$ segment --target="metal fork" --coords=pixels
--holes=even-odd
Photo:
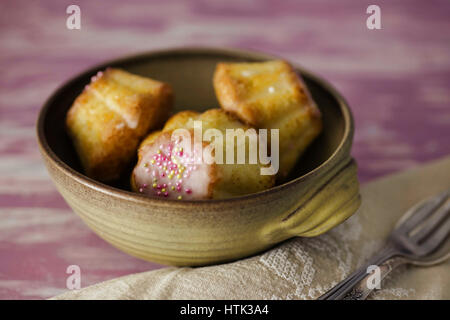
[[[448,252],[441,255],[431,260],[427,258],[441,246],[448,237],[450,233],[450,190],[449,190],[438,195],[421,202],[407,211],[399,221],[389,237],[383,249],[369,260],[366,264],[319,298],[321,300],[358,299],[365,299],[372,291],[367,284],[368,276],[367,271],[368,267],[374,265],[380,267],[380,275],[381,280],[392,270],[399,265],[405,263],[410,263],[418,265],[431,265],[441,262],[450,257]]]

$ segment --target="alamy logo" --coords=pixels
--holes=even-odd
[[[380,29],[381,29],[381,10],[379,6],[377,5],[371,5],[367,7],[366,13],[371,15],[366,19],[366,25],[369,30]]]
[[[66,284],[67,289],[72,290],[80,289],[81,287],[81,270],[79,266],[77,265],[71,265],[67,267],[66,272],[66,273],[71,275],[67,277]]]
[[[252,128],[245,130],[241,128],[233,129],[225,129],[225,136],[221,130],[210,128],[203,132],[202,121],[193,121],[193,140],[191,135],[191,131],[186,129],[177,129],[172,132],[171,140],[176,143],[178,148],[188,155],[193,155],[190,164],[200,164],[204,163],[209,164],[255,164],[259,163],[263,165],[260,169],[260,175],[273,175],[277,173],[279,169],[279,129],[270,129],[270,142],[269,144],[268,129],[260,129],[257,131]],[[207,146],[205,148],[203,142],[207,142]],[[270,151],[268,150],[270,145]]]
[[[381,273],[380,268],[376,265],[370,265],[367,269],[367,273],[371,275],[367,278],[366,284],[367,288],[372,290],[373,289],[381,289]]]
[[[75,30],[80,30],[81,28],[81,10],[79,6],[77,5],[69,5],[66,10],[66,13],[71,15],[67,18],[66,23],[66,25],[67,29],[72,30],[77,29]]]

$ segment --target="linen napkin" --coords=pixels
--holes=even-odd
[[[287,241],[268,251],[256,256],[230,263],[212,266],[192,268],[178,268],[172,267],[125,276],[57,296],[52,299],[315,299],[331,288],[371,257],[382,245],[399,218],[416,202],[450,188],[450,156],[405,172],[388,176],[367,184],[361,188],[362,204],[357,213],[339,226],[320,236],[312,238],[295,238]],[[450,299],[450,260],[440,265],[429,267],[402,266],[392,272],[381,284],[381,289],[371,294],[370,299]]]

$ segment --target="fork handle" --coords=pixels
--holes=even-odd
[[[369,266],[374,265],[379,266],[391,258],[398,254],[397,250],[391,245],[387,245],[387,246],[374,256],[363,266],[354,272],[349,276],[323,295],[319,297],[319,300],[339,300],[343,299],[352,291],[354,287],[364,279],[367,275],[367,270]]]
[[[368,283],[373,273],[369,273],[352,288],[351,291],[346,294],[343,298],[343,300],[364,300],[373,292],[375,288],[369,287]],[[380,271],[379,278],[380,276],[380,282],[393,270],[397,267],[407,262],[401,257],[395,257],[390,259],[389,259],[384,262],[378,266]]]

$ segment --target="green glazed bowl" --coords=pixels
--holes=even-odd
[[[164,264],[183,266],[195,266],[224,262],[249,256],[262,251],[282,241],[295,236],[310,237],[319,235],[336,226],[355,213],[360,204],[359,187],[356,172],[356,165],[350,156],[354,127],[349,107],[337,91],[323,80],[299,67],[295,69],[302,75],[323,115],[324,131],[309,148],[297,165],[288,182],[261,192],[225,200],[184,201],[150,198],[130,191],[125,183],[107,185],[91,179],[82,174],[77,156],[64,129],[65,116],[73,101],[94,74],[109,66],[122,68],[131,72],[168,82],[173,86],[176,97],[175,111],[188,109],[201,111],[218,106],[212,84],[212,77],[217,61],[261,61],[277,58],[266,54],[230,49],[204,48],[182,48],[151,52],[108,62],[84,72],[66,83],[53,94],[42,108],[37,125],[37,132],[40,149],[46,166],[57,188],[69,205],[94,232],[117,248],[136,257]]]

